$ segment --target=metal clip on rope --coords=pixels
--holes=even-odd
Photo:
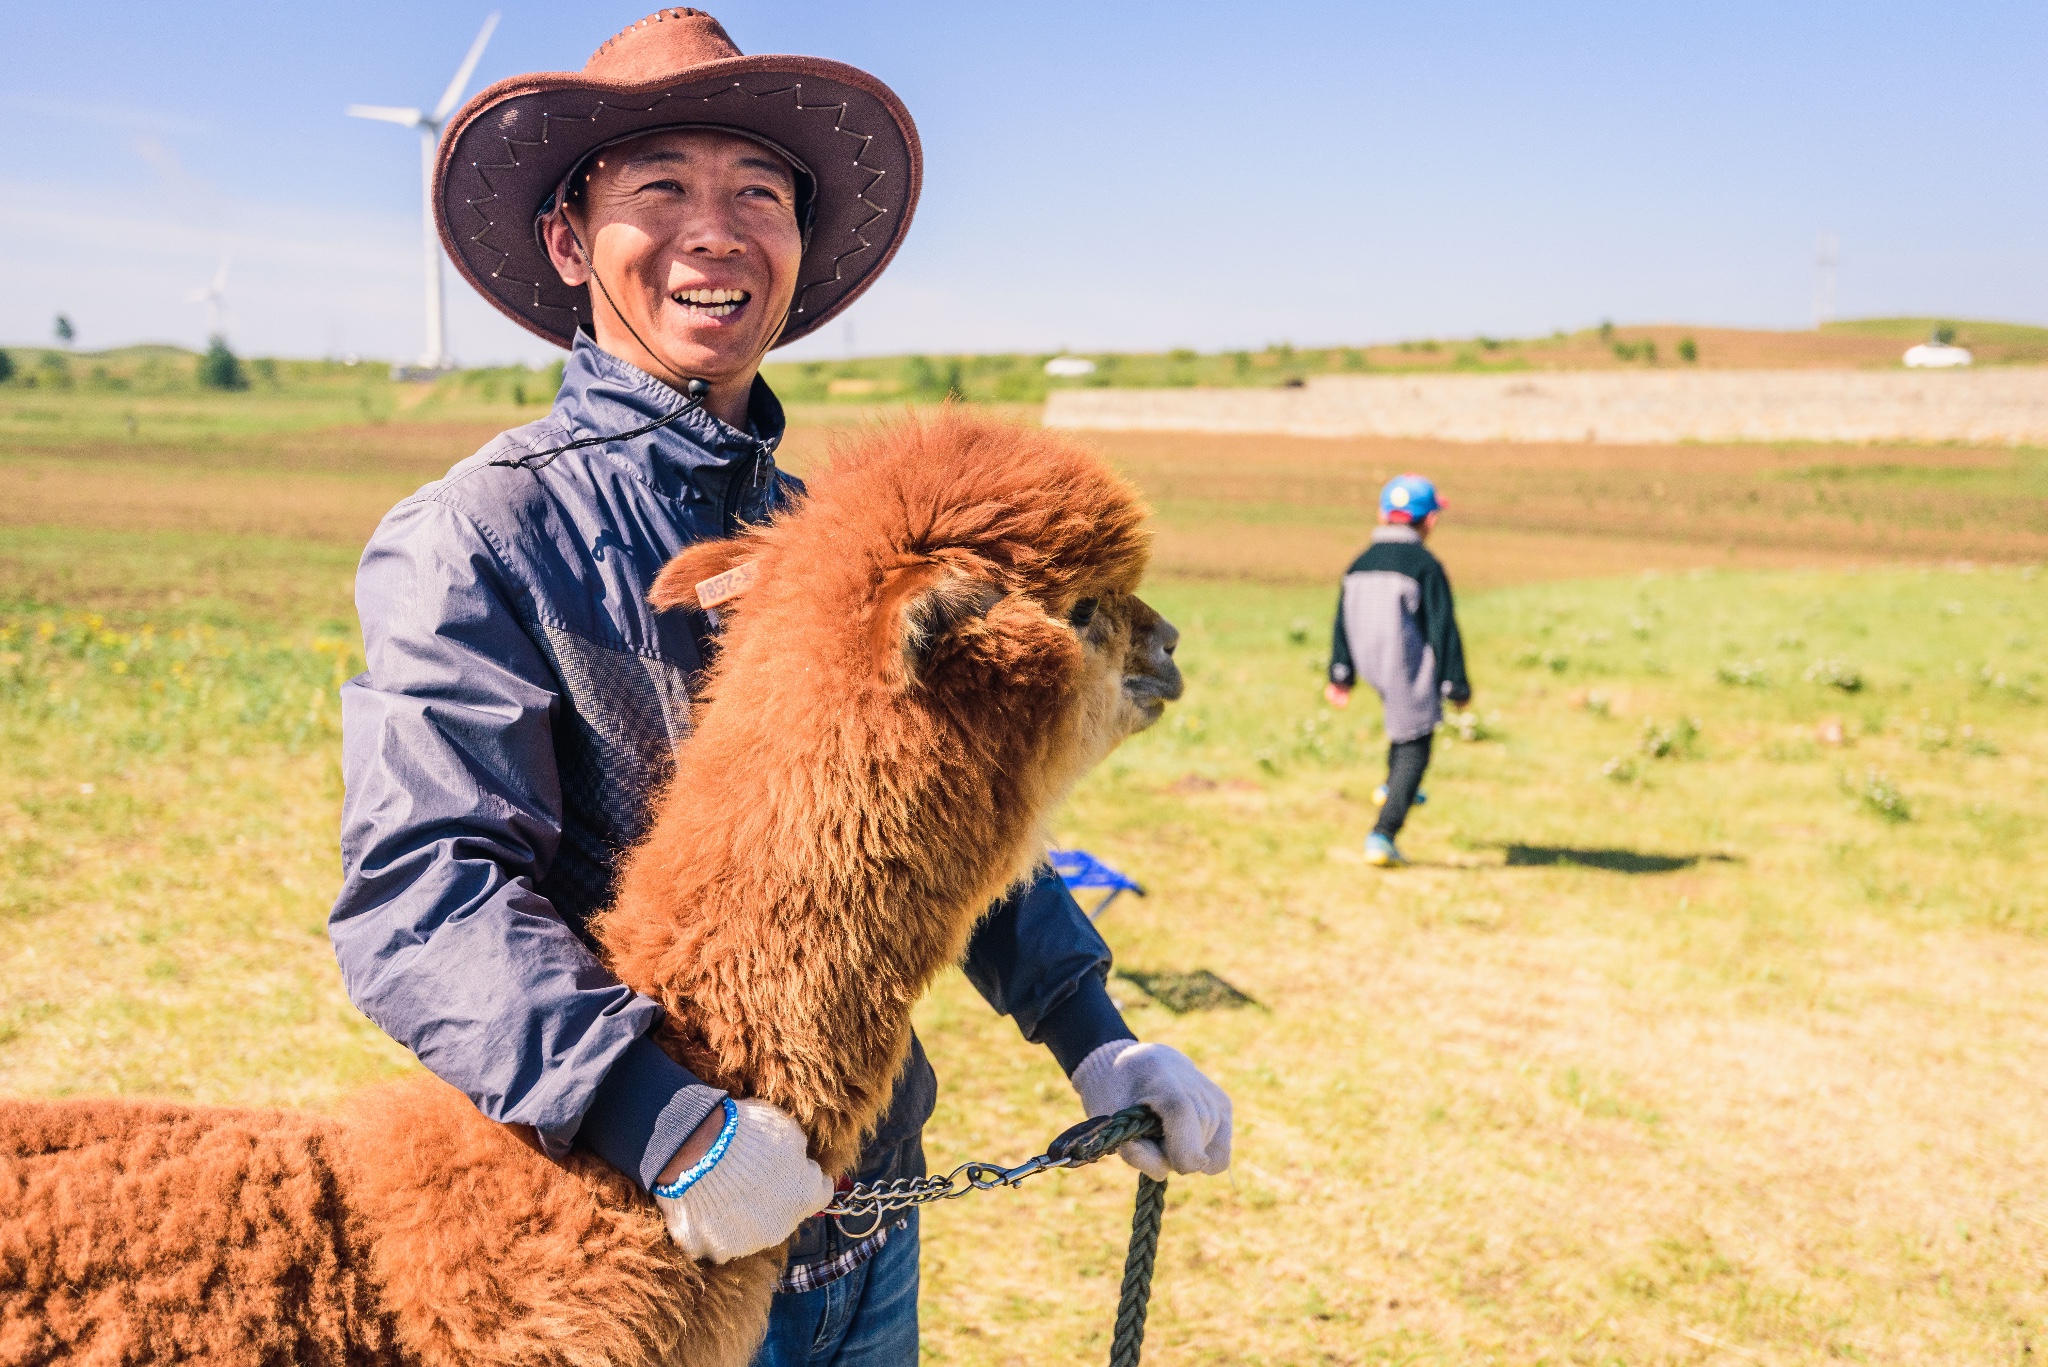
[[[1040,1172],[1083,1166],[1099,1160],[1134,1140],[1163,1138],[1163,1128],[1156,1113],[1142,1105],[1081,1122],[1055,1138],[1044,1153],[1012,1168],[976,1160],[964,1163],[942,1177],[906,1178],[883,1183],[857,1184],[838,1194],[822,1213],[832,1218],[843,1234],[857,1238],[873,1233],[888,1214],[933,1202],[956,1199],[973,1191],[1016,1186]],[[1143,1339],[1151,1281],[1163,1213],[1166,1184],[1141,1174],[1111,1353],[1111,1367],[1137,1367]],[[846,1229],[845,1219],[869,1217],[867,1229],[858,1234]]]

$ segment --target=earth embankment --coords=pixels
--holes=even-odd
[[[2014,367],[1961,372],[1857,371],[1678,371],[1319,377],[1288,389],[1096,389],[1057,391],[1047,398],[1045,425],[1088,430],[1285,434],[1297,436],[1418,438],[1458,442],[1586,442],[1633,445],[1685,442],[1904,442],[1930,444],[2048,445],[2048,368]]]

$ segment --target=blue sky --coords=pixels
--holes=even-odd
[[[2048,6],[2029,4],[1509,4],[907,3],[748,2],[715,9],[745,51],[810,51],[863,65],[897,88],[919,121],[927,152],[926,194],[904,253],[847,319],[785,355],[965,349],[1306,345],[1480,332],[1513,336],[1616,319],[1795,328],[1811,321],[1816,234],[1840,237],[1837,314],[1931,313],[2048,322],[2048,129],[2033,90],[2048,43]],[[232,249],[227,328],[245,353],[410,356],[421,348],[418,162],[414,134],[341,116],[345,103],[431,104],[494,4],[505,13],[471,90],[520,70],[577,68],[598,43],[646,11],[643,3],[36,5],[10,0],[0,17],[10,61],[0,100],[0,342],[40,342],[60,308],[76,319],[82,345],[201,340],[206,312],[188,299]],[[475,299],[450,273],[451,350],[466,364],[553,355]]]

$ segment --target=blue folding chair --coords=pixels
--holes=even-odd
[[[1106,893],[1092,910],[1087,911],[1090,920],[1095,921],[1122,892],[1130,891],[1141,897],[1147,894],[1142,885],[1083,850],[1054,850],[1049,853],[1050,862],[1070,891],[1105,889]]]

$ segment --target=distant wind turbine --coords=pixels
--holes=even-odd
[[[225,255],[210,285],[194,291],[188,297],[190,302],[204,303],[208,306],[209,316],[208,339],[223,336],[223,317],[224,293],[234,255],[230,253]]]
[[[352,104],[345,112],[348,116],[390,122],[420,130],[422,160],[426,309],[426,348],[420,364],[429,371],[443,370],[449,365],[445,347],[441,249],[437,235],[431,197],[438,138],[445,119],[457,105],[501,16],[497,11],[489,15],[457,71],[431,113],[415,108]]]

